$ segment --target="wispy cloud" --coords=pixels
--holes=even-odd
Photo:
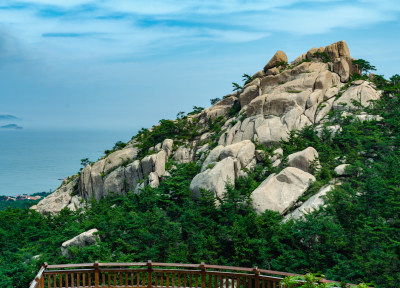
[[[89,0],[4,0],[0,6],[0,27],[21,41],[36,48],[41,47],[54,51],[60,51],[67,57],[71,54],[83,57],[95,57],[148,51],[150,47],[157,54],[157,48],[164,50],[166,46],[172,49],[185,43],[218,42],[248,42],[267,37],[278,32],[282,32],[305,35],[325,33],[337,28],[355,28],[397,19],[400,6],[398,0],[383,0],[379,1],[365,0],[350,1],[336,0],[280,0],[272,1],[250,0],[204,0],[200,2],[193,0],[180,1],[176,0],[105,0],[101,1]],[[86,52],[87,47],[96,47],[94,51]],[[64,41],[68,38],[68,46]]]

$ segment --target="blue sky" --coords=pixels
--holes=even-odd
[[[221,97],[231,92],[231,82],[240,82],[242,73],[252,74],[262,69],[276,50],[284,50],[291,60],[314,46],[319,47],[341,40],[346,41],[354,58],[366,59],[378,68],[377,73],[387,77],[400,72],[400,1],[396,0],[330,0],[294,0],[280,1],[236,0],[204,1],[174,0],[96,0],[1,0],[0,5],[0,114],[11,114],[23,119],[18,123],[27,128],[104,129],[126,129],[149,127],[160,119],[174,118],[179,111],[190,112],[193,105],[207,107],[211,98]]]

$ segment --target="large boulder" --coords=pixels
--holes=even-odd
[[[215,164],[215,166],[211,168],[206,169],[205,171],[198,174],[194,177],[190,185],[190,189],[191,189],[195,197],[201,197],[201,189],[208,190],[214,193],[218,197],[223,197],[226,190],[225,189],[226,184],[229,180],[229,182],[234,183],[235,178],[238,174],[240,169],[240,165],[239,161],[232,157],[228,157]]]
[[[312,172],[311,165],[313,161],[317,160],[319,156],[317,151],[312,147],[309,147],[303,150],[289,155],[288,158],[288,166],[297,168],[309,173],[311,173]]]
[[[325,51],[324,52],[329,55],[331,59],[335,59],[341,57],[349,57],[350,59],[350,52],[348,46],[346,42],[342,40],[332,44],[325,47]]]
[[[275,54],[267,64],[264,68],[264,72],[268,71],[267,70],[277,66],[282,62],[287,63],[288,61],[287,54],[286,56],[285,52],[278,50]]]
[[[286,220],[291,218],[296,219],[303,217],[306,213],[310,213],[324,205],[325,201],[324,200],[325,195],[326,197],[327,192],[331,191],[334,187],[334,185],[325,185],[314,195],[304,202],[301,206],[297,208],[291,213],[285,216]]]
[[[87,246],[94,245],[99,241],[99,237],[97,235],[93,235],[99,231],[96,229],[91,229],[91,230],[84,232],[69,240],[62,243],[61,250],[62,255],[68,258],[72,256],[68,248],[73,246],[78,247],[83,247]]]
[[[278,212],[282,214],[288,210],[308,188],[311,181],[315,181],[315,177],[312,175],[297,168],[291,167],[287,167],[278,174],[271,174],[267,179],[263,181],[257,189],[252,192],[251,197],[253,201],[253,206],[258,213],[263,213],[266,209]]]

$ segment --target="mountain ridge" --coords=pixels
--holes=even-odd
[[[341,111],[350,115],[350,110],[355,108],[353,101],[360,101],[362,106],[368,106],[368,101],[380,99],[380,93],[372,82],[361,80],[349,82],[351,74],[361,74],[359,67],[353,63],[346,42],[340,41],[324,47],[312,48],[288,64],[286,54],[282,51],[278,51],[261,71],[255,73],[239,91],[228,95],[212,106],[198,113],[191,113],[176,120],[162,120],[150,130],[143,130],[127,144],[96,162],[88,164],[80,173],[68,178],[54,193],[41,201],[33,208],[42,213],[57,213],[67,206],[71,211],[82,207],[84,202],[92,199],[99,200],[111,192],[121,194],[131,191],[138,193],[147,185],[157,187],[163,179],[169,175],[168,168],[180,163],[195,161],[202,165],[201,173],[195,176],[190,187],[195,198],[204,189],[212,191],[216,198],[224,196],[226,181],[234,182],[238,178],[244,176],[258,164],[264,161],[263,149],[270,147],[279,148],[281,140],[288,141],[291,132],[313,125],[320,134],[326,129],[335,134],[341,129],[338,125],[330,125],[326,118],[331,111]],[[269,174],[271,184],[260,185],[264,190],[257,189],[253,201],[260,212],[267,208],[285,213],[293,207],[315,179],[307,164],[318,158],[318,151],[309,156],[306,151],[298,157],[297,163],[284,168],[282,155],[274,150],[268,156],[275,173]],[[266,195],[271,195],[271,191],[287,190],[297,190],[284,196],[278,195],[266,202]],[[354,116],[362,121],[376,117],[364,113]],[[290,181],[303,177],[297,185],[291,186]],[[286,205],[279,205],[287,199],[291,199]],[[280,178],[290,179],[280,182]]]

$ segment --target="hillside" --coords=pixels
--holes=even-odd
[[[329,279],[350,282],[371,282],[379,287],[400,287],[400,213],[399,173],[400,164],[399,75],[387,80],[381,76],[365,73],[374,68],[367,61],[353,59],[345,42],[341,41],[325,47],[313,48],[289,63],[285,53],[279,50],[262,70],[247,78],[243,86],[236,84],[236,92],[211,101],[215,104],[206,110],[198,107],[186,115],[180,112],[175,120],[162,120],[150,129],[143,129],[127,143],[119,142],[95,163],[87,163],[79,173],[67,178],[59,188],[29,210],[8,210],[0,213],[0,247],[7,253],[0,257],[0,279],[9,285],[25,283],[40,262],[61,263],[104,261],[141,261],[149,259],[171,262],[205,262],[226,265],[249,266],[299,273],[311,272],[322,273]],[[69,248],[62,254],[61,244],[83,232],[94,228],[98,230],[97,244]],[[27,272],[14,273],[18,266],[25,267]],[[15,243],[9,243],[6,239],[16,239]]]
[[[269,169],[264,176],[278,174],[272,181],[280,178],[279,173],[292,179],[288,182],[278,181],[277,186],[258,190],[252,194],[253,202],[260,213],[266,208],[283,213],[292,207],[309,186],[309,180],[315,181],[308,163],[318,158],[318,152],[312,147],[299,154],[289,156],[287,165],[279,159],[288,153],[278,148],[281,140],[288,140],[291,131],[314,125],[316,131],[328,130],[335,134],[340,127],[336,123],[332,123],[328,117],[331,112],[353,109],[352,100],[359,101],[365,107],[369,100],[377,100],[381,96],[374,84],[368,81],[349,81],[351,75],[358,71],[353,63],[346,43],[343,41],[324,47],[312,49],[289,64],[285,53],[279,50],[265,67],[247,80],[243,88],[239,87],[236,93],[228,95],[211,107],[202,111],[195,111],[186,115],[179,115],[177,120],[161,120],[160,124],[149,130],[144,129],[128,143],[116,148],[97,162],[88,164],[80,173],[71,177],[50,197],[39,203],[36,209],[43,213],[58,212],[65,207],[73,210],[92,198],[99,200],[111,193],[124,194],[130,191],[138,192],[145,186],[157,187],[176,164],[195,162],[202,166],[201,171],[192,181],[191,188],[194,196],[200,195],[201,188],[212,191],[218,199],[223,196],[227,179],[234,183],[237,178],[244,176],[257,165],[265,165],[265,157],[269,157],[273,170]],[[270,196],[268,201],[264,201],[269,191],[279,191],[283,189],[284,193],[280,195]],[[363,113],[354,116],[362,119],[373,117]],[[296,178],[296,184],[288,183]]]

